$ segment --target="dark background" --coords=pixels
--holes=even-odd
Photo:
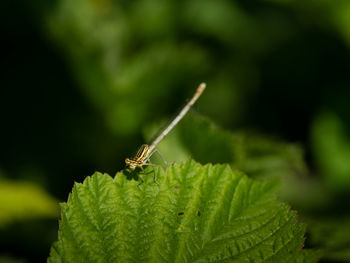
[[[208,88],[196,109],[227,130],[247,129],[263,136],[272,136],[284,141],[302,145],[311,176],[323,184],[331,196],[331,202],[316,214],[347,218],[349,209],[350,169],[350,91],[349,87],[350,5],[347,1],[240,1],[221,0],[217,2],[203,1],[128,1],[57,0],[53,1],[20,2],[4,1],[0,4],[2,45],[2,83],[0,91],[1,140],[0,163],[1,177],[15,181],[29,181],[41,187],[57,200],[66,201],[74,181],[80,182],[95,171],[107,172],[112,175],[124,168],[124,158],[132,155],[144,141],[143,127],[171,117],[192,93],[201,81],[207,82]],[[29,219],[25,217],[0,227],[0,262],[40,262],[47,258],[51,244],[57,239],[58,217]],[[346,262],[350,257],[328,258],[329,262]],[[320,241],[309,245],[316,248],[325,245]],[[342,246],[350,245],[350,240],[344,240]],[[343,167],[339,168],[337,161],[342,160]]]

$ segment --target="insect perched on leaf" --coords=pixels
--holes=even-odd
[[[164,158],[160,154],[156,147],[159,143],[175,126],[186,114],[192,106],[202,94],[206,86],[206,83],[201,83],[198,87],[195,93],[189,102],[185,105],[177,116],[173,120],[160,134],[150,145],[144,144],[141,146],[134,158],[125,158],[125,162],[129,169],[133,171],[138,167],[142,170],[145,176],[145,171],[143,166],[151,166],[155,167],[155,164],[150,163],[150,157],[157,151],[165,163]],[[156,183],[156,171],[154,168],[154,180]],[[140,177],[141,180],[138,186],[143,182],[143,178]]]

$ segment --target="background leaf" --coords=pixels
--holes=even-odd
[[[0,228],[2,228],[8,224],[17,221],[25,220],[34,218],[57,217],[59,209],[58,202],[46,192],[38,186],[32,183],[26,182],[20,182],[18,181],[14,182],[0,177]]]
[[[282,181],[280,195],[285,200],[290,202],[299,209],[316,209],[317,207],[326,205],[329,201],[329,195],[322,183],[311,176],[304,160],[304,155],[302,147],[297,144],[284,142],[275,138],[271,138],[244,131],[234,132],[230,132],[223,129],[215,124],[208,118],[199,115],[192,112],[170,133],[166,139],[159,144],[158,148],[167,161],[171,162],[176,160],[177,156],[180,160],[186,160],[192,158],[203,164],[210,162],[215,163],[229,163],[233,169],[242,171],[252,178],[258,179],[277,178]],[[152,161],[162,164],[164,163],[155,154]],[[145,134],[154,134],[155,128],[153,128]]]
[[[319,218],[307,219],[308,227],[310,234],[310,242],[314,245],[318,247],[322,247],[324,251],[324,258],[328,260],[333,260],[339,262],[350,262],[350,237],[348,234],[350,231],[350,218],[349,214],[344,216]]]
[[[326,181],[331,189],[336,192],[348,192],[350,188],[350,141],[347,135],[347,130],[344,121],[335,114],[330,112],[324,112],[317,117],[313,124],[312,134],[313,148],[314,155],[318,165]]]
[[[314,262],[316,258],[315,252],[301,250],[303,244],[305,225],[296,222],[296,213],[289,210],[288,206],[276,200],[278,185],[275,181],[260,182],[249,179],[240,172],[233,172],[228,165],[210,165],[202,166],[192,160],[184,163],[172,165],[166,171],[158,169],[159,186],[153,182],[151,168],[147,169],[148,173],[140,191],[137,187],[137,181],[128,180],[124,174],[118,173],[114,179],[106,174],[95,173],[92,177],[87,177],[83,184],[76,183],[67,203],[62,203],[62,218],[60,222],[59,241],[53,245],[48,262],[200,262],[227,260],[238,262],[249,260],[256,262],[296,262]]]

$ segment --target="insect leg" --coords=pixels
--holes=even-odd
[[[139,189],[140,190],[141,190],[140,186],[143,182],[144,183],[143,177],[147,175],[146,174],[144,168],[141,166],[137,166],[140,167],[141,171],[142,170],[144,174],[142,177],[142,175],[138,178],[140,178],[140,181],[137,186]]]
[[[154,169],[154,184],[155,182],[158,186],[159,184],[157,180],[157,174],[156,169],[157,165],[150,163],[146,163],[142,164],[145,165],[152,166]]]
[[[165,164],[167,167],[168,165],[168,163],[167,162],[158,149],[154,148],[154,149],[150,155],[151,156],[155,153],[156,153],[160,156],[162,160]]]

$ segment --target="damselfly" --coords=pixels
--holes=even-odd
[[[156,165],[150,162],[150,158],[155,152],[159,153],[156,147],[159,143],[175,126],[180,120],[184,117],[191,107],[197,100],[200,97],[206,86],[206,83],[201,83],[198,87],[195,93],[192,98],[183,108],[180,112],[174,119],[160,134],[150,145],[144,144],[141,146],[134,158],[126,158],[125,161],[126,165],[132,170],[135,170],[138,166],[142,170],[145,176],[145,171],[143,166],[151,166],[155,167]],[[155,176],[153,177],[156,183],[156,170],[154,169]],[[143,180],[140,176],[141,180],[140,184]]]

